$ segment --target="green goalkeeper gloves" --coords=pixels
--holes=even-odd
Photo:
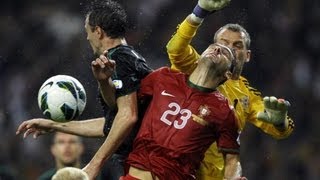
[[[215,11],[219,10],[223,8],[229,4],[231,0],[199,0],[198,3],[198,4],[201,8],[211,12],[214,11]]]
[[[223,8],[228,5],[231,0],[199,0],[193,11],[193,13],[197,18],[201,18],[202,19],[214,12]]]
[[[265,97],[263,98],[265,109],[265,111],[263,112],[258,112],[257,117],[257,119],[261,120],[265,122],[273,124],[276,127],[282,129],[286,127],[286,119],[289,106],[290,108],[290,103],[287,101],[283,99],[277,99],[276,97],[270,96],[272,97]]]

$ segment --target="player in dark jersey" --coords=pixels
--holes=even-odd
[[[162,68],[150,74],[142,80],[138,98],[153,97],[146,112],[139,131],[133,146],[133,150],[129,155],[127,162],[130,167],[127,175],[122,179],[169,179],[182,180],[195,179],[196,171],[199,167],[205,152],[214,141],[216,141],[220,151],[225,155],[225,179],[240,177],[238,170],[239,158],[238,152],[240,147],[237,121],[233,109],[229,105],[227,100],[220,92],[216,91],[216,87],[227,79],[227,74],[231,74],[229,70],[234,59],[234,55],[228,47],[217,44],[211,44],[201,57],[198,66],[190,76],[167,68]]]
[[[123,45],[118,46],[108,50],[108,57],[116,61],[117,67],[112,75],[112,79],[114,83],[116,89],[115,94],[116,99],[124,97],[137,91],[140,84],[140,80],[148,74],[151,70],[146,64],[144,58],[135,51],[131,47]],[[118,180],[124,173],[123,166],[124,168],[124,162],[132,148],[132,142],[137,132],[139,127],[139,123],[136,123],[133,128],[131,132],[119,147],[115,153],[110,160],[108,160],[104,166],[103,175],[106,179],[114,180]],[[106,121],[105,122],[103,130],[105,136],[107,137],[112,126],[114,120],[118,112],[118,108],[112,108],[107,105],[103,98],[101,94],[99,94],[101,104],[103,108]],[[143,109],[144,104],[142,101],[138,101],[139,108],[138,109],[138,119],[142,119]]]
[[[123,164],[124,160],[131,148],[131,143],[137,130],[133,127],[139,125],[136,122],[138,119],[137,97],[136,92],[138,90],[141,78],[145,77],[151,70],[146,64],[144,58],[135,51],[132,47],[128,46],[124,37],[127,25],[126,14],[124,10],[118,3],[108,0],[93,0],[87,7],[85,25],[85,29],[87,33],[87,38],[93,50],[94,54],[99,56],[91,64],[93,74],[98,83],[102,105],[104,110],[104,117],[79,121],[72,121],[65,123],[59,123],[46,119],[38,118],[30,120],[24,122],[18,127],[17,134],[25,131],[24,136],[25,137],[33,133],[35,137],[48,132],[55,130],[87,137],[100,137],[107,136],[105,142],[99,149],[94,157],[84,169],[88,174],[90,179],[93,179],[101,169],[105,161],[109,159],[106,163],[105,169],[108,170],[101,173],[108,175],[103,177],[109,180],[118,180],[123,173]],[[108,51],[108,57],[116,61],[117,66],[113,72],[109,71],[108,67],[104,64],[107,59],[104,55]],[[115,89],[109,85],[109,78],[112,72],[112,79]],[[109,132],[116,131],[120,136],[108,136]],[[115,99],[107,94],[116,94]],[[109,147],[113,147],[116,144],[116,148],[111,150]]]

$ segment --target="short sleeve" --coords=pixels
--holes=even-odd
[[[154,86],[156,86],[159,76],[161,69],[160,69],[153,72],[148,75],[143,79],[142,79],[141,83],[141,87],[138,94],[139,98],[144,98],[146,96],[152,96],[154,91]]]
[[[126,95],[138,90],[140,86],[141,79],[145,76],[150,73],[151,70],[147,65],[143,58],[136,54],[134,50],[130,48],[126,47],[127,48],[122,48],[122,50],[118,50],[111,55],[110,58],[116,61],[116,66],[114,74],[112,75],[112,79],[114,84],[116,88],[116,98]]]
[[[237,154],[239,153],[240,145],[240,135],[238,131],[238,127],[235,115],[233,111],[231,109],[230,111],[227,118],[223,121],[218,129],[218,134],[217,145],[220,152],[228,153]]]

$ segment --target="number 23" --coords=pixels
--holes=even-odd
[[[184,128],[187,123],[187,122],[190,118],[192,114],[190,110],[186,109],[181,109],[181,108],[178,104],[173,102],[174,103],[171,103],[167,106],[171,109],[166,110],[162,115],[160,119],[162,121],[166,124],[170,126],[172,125],[172,122],[175,128],[180,129]],[[177,116],[175,115],[177,115],[180,114],[179,118],[181,121],[180,125],[179,122],[179,120],[173,120],[173,122],[168,119],[167,116],[169,115]]]

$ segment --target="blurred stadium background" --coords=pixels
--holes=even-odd
[[[252,55],[251,62],[246,65],[243,73],[249,80],[252,86],[262,91],[263,95],[274,95],[288,99],[292,105],[289,112],[296,124],[295,131],[288,139],[277,141],[262,133],[257,129],[248,124],[241,138],[242,143],[241,154],[244,174],[250,179],[270,180],[279,179],[297,180],[304,179],[313,180],[320,179],[320,130],[320,91],[320,65],[319,61],[320,33],[320,2],[315,0],[246,0],[238,1],[234,0],[230,6],[206,19],[192,44],[201,52],[212,41],[213,33],[221,26],[229,22],[242,24],[252,36]],[[35,179],[43,171],[54,166],[54,162],[49,150],[50,136],[45,136],[35,140],[30,137],[25,140],[20,136],[15,136],[15,130],[22,121],[35,117],[43,117],[37,105],[37,93],[40,86],[47,78],[57,74],[65,74],[73,76],[81,81],[87,91],[88,103],[81,119],[91,118],[101,116],[102,112],[96,100],[97,86],[90,71],[90,63],[92,59],[92,52],[86,39],[82,9],[83,2],[75,0],[64,1],[16,0],[2,0],[0,8],[0,149],[0,174],[5,171],[14,173],[17,179]],[[130,1],[120,0],[127,11],[132,27],[127,36],[127,41],[139,51],[153,68],[169,64],[164,47],[177,26],[192,10],[197,1],[173,0],[140,0]],[[86,153],[83,160],[87,163],[104,139],[85,139],[86,145]]]

